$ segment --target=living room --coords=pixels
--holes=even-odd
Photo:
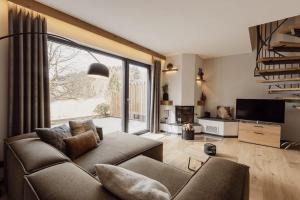
[[[233,0],[221,2],[195,1],[97,1],[93,0],[85,1],[48,0],[0,0],[0,96],[0,140],[0,199],[20,200],[25,199],[125,199],[189,199],[299,199],[300,191],[297,185],[300,180],[300,88],[300,21],[299,2],[292,0],[284,1],[242,1]]]

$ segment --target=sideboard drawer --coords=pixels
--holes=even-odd
[[[280,147],[281,127],[277,125],[260,125],[248,123],[239,123],[239,134],[238,139],[241,141],[270,146],[279,148]]]

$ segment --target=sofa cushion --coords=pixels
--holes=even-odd
[[[55,127],[51,128],[37,128],[36,131],[37,134],[41,140],[53,146],[59,150],[64,153],[66,153],[66,146],[64,141],[62,140],[69,137],[71,137],[71,135],[69,127],[65,125],[62,125],[60,126]]]
[[[71,130],[72,135],[75,136],[79,134],[81,134],[87,131],[92,130],[95,135],[97,142],[100,142],[100,138],[97,132],[97,129],[92,120],[77,120],[75,121],[69,121],[69,125]]]
[[[88,131],[72,137],[66,138],[63,140],[66,144],[67,149],[67,153],[71,159],[74,159],[85,153],[94,148],[98,145],[97,144],[96,138],[93,131],[91,130]]]
[[[124,133],[112,133],[110,134],[106,134],[104,139],[101,141],[99,146],[74,160],[72,161],[87,170],[91,173],[95,175],[95,171],[94,164],[110,164],[114,165],[118,164],[138,155],[143,153],[152,148],[162,145],[162,142]]]
[[[172,196],[184,185],[185,185],[191,176],[192,175],[182,170],[178,169],[174,167],[147,157],[143,156],[138,156],[136,157],[131,159],[119,165],[119,166],[137,173],[141,174],[150,178],[158,181],[167,187],[170,192]]]
[[[120,198],[123,199],[130,200],[128,199],[135,200],[139,199],[148,200],[170,200],[171,195],[168,189],[161,183],[155,180],[143,175],[124,168],[112,165],[104,164],[97,164],[95,167],[98,176],[102,185],[108,190]]]
[[[23,168],[25,173],[31,173],[45,167],[53,165],[57,163],[65,162],[70,160],[69,158],[55,148],[42,141],[38,138],[26,138],[28,139],[24,139],[18,140],[9,144],[8,146],[14,154],[14,155],[18,161],[19,161]]]
[[[56,165],[50,167],[31,174],[25,177],[27,188],[24,195],[24,199],[30,199],[33,195],[37,196],[36,200],[37,199],[48,200],[70,200],[68,199],[77,200],[81,200],[85,199],[90,200],[115,200],[119,198],[117,198],[107,191],[104,188],[96,179],[74,164],[70,162]],[[27,189],[31,187],[31,191]]]
[[[218,158],[210,158],[193,176],[189,181],[176,196],[173,200],[197,200],[200,196],[202,200],[214,200],[227,199],[234,200],[249,199],[246,197],[245,199],[245,186],[249,180],[249,167],[231,161]]]

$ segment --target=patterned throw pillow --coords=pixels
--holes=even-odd
[[[53,128],[37,128],[36,131],[37,135],[39,136],[41,140],[53,146],[65,154],[66,154],[66,146],[64,141],[62,140],[68,137],[71,137],[71,135],[69,127],[65,125],[61,125]]]
[[[71,130],[71,134],[74,136],[84,133],[90,130],[92,130],[96,138],[97,142],[100,142],[100,139],[95,126],[92,120],[84,120],[82,121],[69,121],[69,125]]]
[[[171,200],[171,195],[168,189],[161,183],[148,177],[120,167],[106,164],[98,164],[94,167],[96,168],[97,175],[100,181],[105,188],[106,189],[121,199],[134,200],[140,199],[147,200]]]
[[[64,140],[65,144],[66,142],[67,151],[67,155],[73,160],[87,152],[97,146],[97,142],[93,132],[94,131],[90,130],[89,131],[82,133],[72,137],[66,138]]]
[[[232,112],[230,111],[232,111],[231,107],[227,106],[217,106],[217,118],[226,119],[230,120],[230,119],[234,118],[232,116]]]

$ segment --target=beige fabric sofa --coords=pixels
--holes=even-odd
[[[10,200],[48,200],[52,199],[61,200],[73,199],[102,200],[119,199],[103,188],[97,177],[95,176],[94,165],[98,163],[106,163],[120,166],[144,175],[163,183],[170,191],[174,199],[179,200],[187,199],[195,200],[200,198],[203,199],[248,199],[248,194],[249,170],[247,166],[242,165],[226,160],[212,158],[198,171],[192,176],[188,173],[161,162],[163,154],[163,145],[161,142],[122,133],[106,134],[99,147],[72,161],[66,156],[51,146],[43,142],[34,133],[7,139],[6,142],[6,160],[8,196]]]

